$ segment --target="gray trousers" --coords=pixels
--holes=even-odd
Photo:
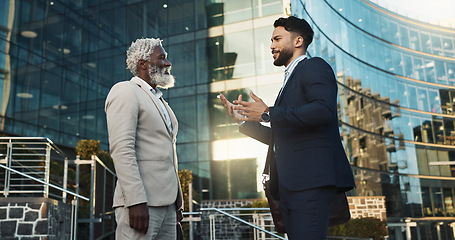
[[[172,204],[168,206],[158,207],[148,207],[149,213],[149,227],[147,233],[145,234],[140,233],[130,227],[129,222],[129,209],[124,207],[116,207],[115,212],[117,225],[116,234],[116,240],[176,240],[176,209],[175,204]]]

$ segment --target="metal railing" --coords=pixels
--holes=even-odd
[[[270,212],[270,208],[202,208],[196,212],[184,212],[184,217],[183,222],[190,222],[189,236],[189,240],[193,240],[194,238],[192,228],[195,222],[199,224],[198,228],[204,228],[205,230],[199,230],[199,235],[208,236],[210,240],[219,239],[225,239],[228,234],[228,239],[247,239],[262,240],[283,239],[287,239],[276,232]],[[231,235],[229,235],[234,233],[237,234],[241,232],[249,237],[242,237]],[[254,212],[252,213],[244,213],[246,212]]]
[[[255,240],[258,239],[287,239],[284,237],[279,235],[274,231],[274,227],[270,213],[262,214],[257,213],[247,214],[252,216],[252,223],[245,220],[232,214],[228,213],[228,211],[270,211],[270,208],[227,208],[223,209],[215,208],[202,208],[201,211],[214,211],[237,221],[250,227],[254,228],[253,235]],[[210,213],[209,217],[210,221],[210,239],[216,239],[216,223],[215,219],[216,215]],[[254,223],[258,224],[259,223],[258,219],[263,219],[262,223],[268,220],[269,224],[267,226],[272,230],[270,231],[264,228],[266,224],[261,224],[262,226],[255,225]],[[264,235],[258,233],[265,233],[275,238],[268,238]]]
[[[74,160],[69,160],[66,154],[57,147],[50,139],[42,137],[0,137],[0,170],[0,178],[5,180],[0,182],[0,193],[5,197],[42,197],[55,199],[65,203],[71,201],[71,239],[77,239],[79,225],[88,223],[89,227],[87,239],[91,240],[113,234],[115,229],[111,202],[115,187],[116,174],[105,165],[98,157],[93,155],[90,160],[82,160],[78,157]],[[89,165],[89,170],[83,168],[86,177],[90,176],[90,183],[80,187],[81,165]],[[89,202],[89,212],[81,212],[86,216],[79,216],[80,209],[79,198]],[[82,195],[91,195],[88,198]]]
[[[63,195],[57,195],[48,188],[52,182],[56,187],[63,176],[58,176],[59,169],[51,168],[51,160],[55,162],[63,162],[68,158],[50,139],[41,137],[28,138],[24,137],[0,137],[0,163],[6,167],[15,171],[9,171],[0,172],[0,177],[6,179],[1,186],[0,192],[4,197],[13,196],[30,196],[51,197],[62,201]],[[24,174],[29,176],[25,178]],[[38,180],[39,184],[36,183]]]
[[[71,201],[71,239],[76,239],[81,231],[79,225],[88,224],[88,236],[79,236],[85,239],[103,239],[113,235],[116,228],[111,205],[117,175],[105,165],[97,156],[93,155],[88,160],[77,157],[71,161],[49,138],[25,138],[21,137],[13,138],[0,137],[0,168],[6,171],[0,173],[0,177],[4,177],[5,181],[0,183],[1,193],[6,197],[16,196],[43,197],[55,199],[65,202]],[[183,214],[190,217],[185,217],[184,221],[192,223],[198,222],[208,228],[207,234],[212,239],[220,239],[222,235],[226,235],[235,221],[248,237],[242,239],[266,240],[277,239],[288,239],[283,235],[276,234],[269,208],[201,208],[199,212],[189,212]],[[79,198],[88,202],[88,213],[84,212],[86,216],[80,216],[80,207]],[[81,172],[85,172],[85,176],[91,179],[82,179],[86,181],[86,186],[80,186],[81,180]],[[361,238],[337,237],[331,237],[328,239],[341,239],[352,240]],[[193,226],[190,230],[190,240],[193,240]],[[231,232],[239,231],[236,229]]]
[[[33,180],[38,182],[42,184],[48,186],[46,187],[51,187],[61,191],[65,194],[69,194],[74,196],[75,197],[80,198],[86,201],[90,201],[90,199],[81,195],[75,193],[71,191],[69,191],[65,189],[50,183],[48,183],[39,179],[23,173],[11,168],[1,164],[0,163],[0,167],[8,171],[15,173],[31,180]]]
[[[90,185],[89,192],[90,196],[89,209],[89,213],[85,218],[79,217],[77,211],[75,218],[79,224],[89,224],[89,234],[88,239],[102,239],[107,236],[113,235],[115,231],[115,222],[113,216],[112,202],[115,185],[117,178],[116,174],[105,165],[96,155],[92,155],[90,160],[82,160],[77,155],[76,160],[69,160],[65,161],[65,172],[68,172],[69,167],[74,165],[76,174],[75,184],[76,188],[75,189],[76,193],[79,193],[81,189],[80,184],[80,178],[81,166],[86,165],[90,166]],[[77,237],[77,225],[73,235],[75,240]],[[76,198],[75,203],[77,209],[79,207],[79,203]],[[64,180],[65,184],[69,176],[65,175]]]
[[[274,240],[278,239],[283,240],[288,239],[286,234],[278,234],[275,230],[272,217],[269,208],[202,208],[196,212],[185,212],[183,222],[195,222],[199,223],[199,227],[208,228],[208,231],[200,230],[200,235],[204,235],[204,239],[216,240],[214,239],[235,239],[240,240],[244,239],[261,240]],[[328,236],[327,240],[373,240],[373,238],[345,237],[346,236]],[[189,240],[193,240],[194,237],[190,230]],[[239,223],[236,226],[235,222]]]

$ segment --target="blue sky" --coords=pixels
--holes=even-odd
[[[455,29],[455,0],[371,0],[372,2],[376,2],[381,5],[386,4],[387,8],[391,10],[396,11],[401,14],[407,15],[408,17],[417,18],[417,19],[432,22],[439,22],[443,25],[451,24]]]

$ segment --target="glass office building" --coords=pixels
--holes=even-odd
[[[416,239],[452,239],[452,235],[455,210],[453,206],[455,187],[455,131],[454,127],[455,75],[455,29],[429,24],[398,15],[366,0],[326,0],[322,1],[302,0],[291,1],[291,11],[293,15],[304,18],[310,23],[315,31],[314,42],[310,45],[309,52],[310,56],[321,56],[331,65],[337,76],[339,88],[339,107],[340,129],[347,153],[352,164],[357,186],[356,194],[360,196],[385,196],[390,238],[395,239],[403,239],[406,234],[405,228],[409,228],[408,234]]]
[[[447,236],[453,230],[448,225],[455,221],[453,202],[455,194],[455,133],[455,29],[429,24],[398,15],[365,0],[296,0],[290,1],[274,0],[85,0],[9,0],[0,2],[0,133],[12,136],[46,136],[61,146],[74,147],[81,138],[101,140],[103,150],[108,148],[104,104],[105,98],[111,86],[132,77],[125,64],[125,52],[132,41],[142,37],[160,37],[169,56],[177,85],[163,93],[180,121],[177,145],[180,169],[191,169],[195,178],[194,187],[203,199],[237,199],[261,197],[261,175],[267,147],[239,133],[236,125],[225,112],[217,96],[221,91],[231,100],[241,94],[247,100],[249,91],[253,91],[271,106],[282,84],[284,69],[273,66],[269,47],[274,19],[290,14],[307,19],[315,31],[315,38],[309,49],[309,56],[321,56],[333,67],[339,83],[339,103],[340,131],[356,177],[357,189],[352,194],[363,196],[385,196],[391,237],[399,239],[402,225],[414,238],[431,239],[438,235]]]
[[[236,125],[225,112],[217,96],[221,91],[231,99],[242,93],[247,100],[249,90],[253,90],[272,105],[281,83],[283,69],[273,67],[269,46],[274,20],[285,15],[285,4],[280,0],[152,0],[9,0],[0,2],[0,133],[10,136],[45,136],[61,146],[75,147],[79,139],[95,139],[101,141],[102,149],[107,150],[108,146],[104,104],[109,89],[117,82],[131,79],[132,75],[125,67],[126,51],[133,40],[144,37],[158,37],[162,39],[170,61],[173,65],[172,72],[176,79],[176,86],[163,93],[179,119],[179,130],[177,144],[180,168],[192,170],[195,179],[194,187],[204,199],[235,199],[256,198],[261,195],[261,169],[265,161],[266,147],[238,133]]]

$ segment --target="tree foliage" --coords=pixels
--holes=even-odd
[[[192,183],[193,178],[192,173],[192,171],[185,169],[183,170],[179,170],[178,173],[183,194],[184,205],[184,209],[186,212],[189,208],[189,184]]]
[[[77,145],[75,151],[76,149],[76,153],[80,156],[81,159],[91,159],[91,156],[94,155],[98,155],[100,151],[100,141],[98,140],[90,140],[84,139],[86,140],[80,140]]]
[[[87,160],[91,159],[91,155],[96,155],[109,169],[115,172],[113,161],[109,153],[100,150],[100,141],[98,140],[90,140],[84,139],[86,140],[80,140],[77,145],[75,150],[78,156],[79,154],[80,158],[80,159]]]
[[[370,217],[363,218],[353,219],[349,220],[347,223],[335,226],[329,227],[328,234],[330,236],[340,236],[351,237],[368,238],[372,238],[376,240],[384,239],[384,236],[388,235],[387,226],[387,222],[376,218]]]

